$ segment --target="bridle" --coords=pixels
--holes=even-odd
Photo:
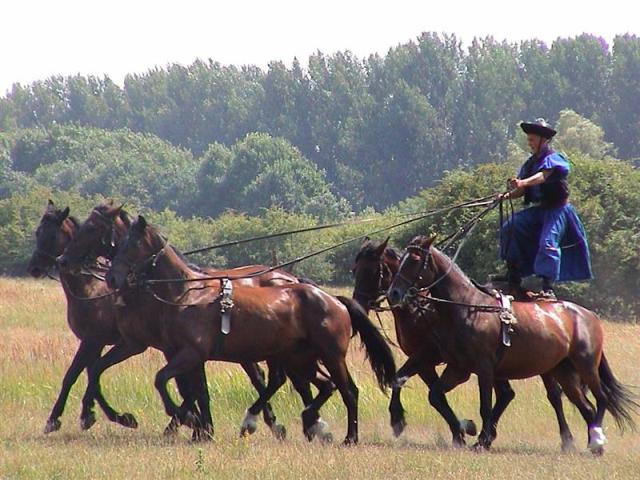
[[[353,295],[365,299],[368,307],[374,310],[381,309],[380,305],[384,300],[386,295],[386,291],[383,287],[382,284],[384,280],[384,275],[386,271],[392,277],[392,272],[388,266],[384,261],[382,257],[380,257],[376,271],[377,285],[371,290],[354,289]]]

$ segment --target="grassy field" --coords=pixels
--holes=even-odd
[[[0,279],[0,478],[350,478],[412,478],[563,479],[640,478],[640,433],[618,434],[609,415],[605,416],[605,430],[610,441],[604,458],[593,458],[586,450],[586,428],[575,408],[567,406],[567,414],[580,452],[561,455],[555,417],[547,402],[541,382],[535,379],[513,383],[517,396],[501,424],[497,441],[490,453],[478,454],[449,448],[450,437],[445,424],[426,403],[426,390],[417,378],[410,381],[403,395],[409,426],[402,439],[395,439],[388,425],[387,398],[375,387],[372,375],[359,348],[359,340],[353,343],[350,365],[360,389],[360,446],[347,448],[306,442],[301,434],[300,401],[287,384],[276,396],[273,403],[278,419],[287,426],[289,435],[285,442],[276,441],[262,423],[253,437],[238,439],[238,429],[245,409],[256,396],[238,366],[210,363],[207,368],[216,431],[213,443],[191,444],[186,429],[173,439],[161,435],[167,420],[153,386],[153,374],[164,364],[158,352],[148,352],[105,373],[102,390],[117,410],[135,413],[141,427],[130,431],[109,423],[99,412],[98,422],[89,432],[80,431],[78,419],[80,399],[86,383],[84,374],[72,391],[60,431],[45,437],[42,430],[78,342],[66,327],[64,298],[56,282]],[[640,327],[606,323],[606,352],[615,374],[626,384],[640,385]],[[474,379],[451,394],[451,404],[461,417],[479,420],[476,384]],[[321,411],[338,441],[344,437],[346,412],[337,395]],[[391,318],[383,319],[391,327]]]

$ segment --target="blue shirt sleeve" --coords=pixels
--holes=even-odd
[[[542,162],[539,165],[538,171],[545,170],[554,170],[554,177],[564,178],[564,177],[568,176],[570,170],[570,166],[567,160],[560,154],[554,152],[544,158]]]

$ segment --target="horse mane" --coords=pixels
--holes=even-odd
[[[189,261],[184,254],[173,245],[170,244],[168,245],[176,255],[189,269],[194,271],[198,273],[206,273],[201,267]],[[160,236],[165,242],[169,242],[164,235],[160,232],[160,227],[152,224],[147,224],[147,229],[151,233]]]
[[[486,289],[480,288],[478,283],[470,278],[450,257],[436,247],[431,245],[430,249],[446,258],[453,266],[451,271],[455,271],[465,281],[472,285],[477,289],[482,292],[491,295]],[[410,245],[422,245],[425,241],[429,240],[429,237],[422,235],[420,235],[415,237],[411,240]]]
[[[112,201],[104,201],[97,206],[93,209],[104,215],[109,214],[113,209],[118,207],[114,207]],[[120,211],[120,217],[128,229],[132,225],[133,221],[134,221],[132,217],[123,207]]]

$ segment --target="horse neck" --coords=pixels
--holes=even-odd
[[[158,256],[155,267],[151,275],[155,279],[192,279],[202,277],[199,273],[194,271],[183,261],[172,247],[167,244],[164,248],[163,253]],[[167,300],[175,299],[183,296],[190,286],[190,282],[171,282],[167,283],[154,285],[154,290],[161,295]]]
[[[80,273],[66,272],[60,271],[59,274],[63,290],[69,303],[76,300],[73,296],[89,297],[93,295],[97,289],[101,289],[103,283],[90,275]],[[77,232],[78,228],[72,219],[67,218],[64,222],[64,227],[68,232],[70,237],[69,242],[71,241]]]
[[[450,265],[454,261],[435,248],[431,248],[431,261],[433,262],[435,278],[437,282],[430,290],[432,297],[458,302],[479,304],[487,302],[488,295],[476,288],[472,281],[468,278],[456,264]]]
[[[393,252],[391,249],[387,248],[383,255],[382,261],[390,271],[393,279],[397,274],[399,269],[400,263],[399,259],[395,259],[395,254],[393,259],[387,252]]]

